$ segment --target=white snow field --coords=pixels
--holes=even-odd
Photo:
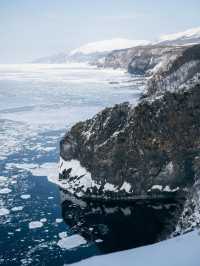
[[[125,251],[113,253],[111,254],[93,257],[89,259],[73,264],[73,266],[136,266],[200,266],[200,237],[199,232],[195,231],[178,237],[168,240],[160,242],[156,244],[147,246]]]

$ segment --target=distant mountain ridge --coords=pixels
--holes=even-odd
[[[149,41],[141,40],[131,40],[119,38],[115,38],[117,39],[105,40],[96,42],[92,42],[84,45],[76,49],[75,49],[68,53],[66,52],[56,54],[52,56],[43,57],[36,60],[32,63],[56,63],[77,62],[85,62],[92,63],[103,58],[108,55],[111,51],[130,48],[130,47],[134,47],[140,45],[145,45],[149,44]]]
[[[180,32],[171,34],[167,34],[163,35],[155,42],[144,40],[132,40],[120,38],[115,38],[110,40],[106,40],[95,42],[91,42],[69,52],[64,52],[60,53],[50,56],[39,58],[32,63],[55,63],[80,62],[86,62],[92,64],[103,64],[107,56],[114,51],[119,51],[129,49],[136,47],[141,47],[139,46],[146,47],[151,45],[158,46],[186,46],[196,44],[200,44],[200,27],[199,27]]]
[[[198,28],[193,28],[185,31],[171,34],[163,35],[160,37],[159,44],[176,45],[188,45],[199,44],[200,42],[200,27],[196,27]]]

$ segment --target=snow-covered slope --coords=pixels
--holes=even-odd
[[[191,266],[200,266],[200,255],[199,251],[200,243],[200,236],[197,231],[196,231],[182,236],[165,241],[152,245],[125,251],[95,257],[73,264],[75,266],[119,266],[123,265],[128,266]]]
[[[149,41],[141,40],[131,40],[125,39],[117,38],[115,39],[107,40],[96,42],[89,43],[80,47],[80,48],[73,50],[70,54],[71,56],[79,53],[84,54],[100,53],[105,52],[110,52],[110,51],[123,49],[137,46],[142,45],[146,45],[150,43]]]
[[[200,27],[196,27],[198,28],[193,28],[185,31],[171,34],[166,34],[161,36],[159,40],[159,43],[165,44],[178,45],[183,45],[196,44],[200,43]]]

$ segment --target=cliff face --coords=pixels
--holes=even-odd
[[[149,81],[147,92],[136,107],[132,106],[127,102],[104,110],[91,119],[77,124],[65,136],[61,142],[61,154],[60,177],[63,183],[63,187],[78,196],[89,195],[94,195],[115,197],[116,195],[125,197],[136,196],[146,198],[156,196],[187,195],[185,208],[177,228],[177,232],[192,225],[191,221],[200,217],[198,203],[199,196],[198,181],[200,170],[200,74],[200,46],[194,46],[185,50],[172,60],[171,56],[160,67]],[[193,212],[195,208],[195,218]]]
[[[145,46],[139,46],[127,49],[114,51],[108,54],[103,62],[97,62],[97,65],[103,67],[122,68],[128,71],[133,74],[144,75],[152,75],[159,68],[161,63],[171,60],[172,62],[176,58],[180,56],[180,54],[187,48],[182,46],[174,46],[150,45]]]

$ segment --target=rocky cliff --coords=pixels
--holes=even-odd
[[[177,57],[179,57],[182,52],[188,48],[181,46],[152,45],[147,45],[145,46],[139,46],[127,49],[114,51],[110,53],[106,56],[104,61],[98,62],[97,60],[97,65],[100,67],[108,67],[116,69],[117,68],[121,68],[126,70],[133,74],[150,76],[159,69],[160,65],[166,61],[173,60]]]
[[[168,51],[169,56],[159,66],[148,83],[147,92],[136,106],[131,106],[128,102],[104,110],[91,119],[77,124],[65,136],[61,142],[60,182],[63,188],[78,196],[99,197],[106,197],[115,198],[120,197],[129,198],[133,197],[147,199],[157,197],[185,196],[187,198],[184,211],[177,227],[177,232],[194,225],[200,222],[196,217],[200,217],[198,204],[199,194],[198,183],[200,163],[200,45],[188,48],[178,48],[175,56]]]

